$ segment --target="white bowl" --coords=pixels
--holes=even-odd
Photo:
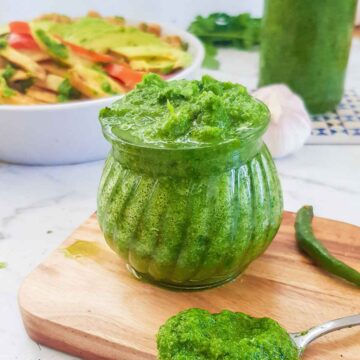
[[[109,151],[109,145],[104,139],[98,119],[99,111],[124,95],[112,97],[59,104],[19,106],[13,105],[0,105],[0,161],[22,164],[35,165],[50,165],[71,164],[104,159]],[[170,79],[192,79],[196,77],[200,69],[204,56],[204,48],[200,41],[190,33],[167,26],[162,26],[164,34],[179,35],[189,46],[189,51],[193,59],[192,64],[175,75]]]

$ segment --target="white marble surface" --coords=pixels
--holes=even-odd
[[[8,262],[7,268],[0,270],[0,360],[56,360],[73,358],[35,343],[28,338],[23,327],[17,305],[17,291],[24,277],[56,247],[83,221],[96,209],[96,191],[103,163],[103,161],[79,165],[56,167],[24,167],[0,163],[0,261]],[[360,225],[360,146],[306,146],[296,154],[276,162],[280,175],[284,192],[285,208],[289,210],[296,210],[305,203],[314,205],[316,215],[344,221]],[[241,82],[252,88],[256,87],[257,64],[258,58],[256,53],[242,53],[232,50],[227,50],[220,53],[222,78]],[[360,41],[354,43],[350,61],[347,87],[360,90]]]

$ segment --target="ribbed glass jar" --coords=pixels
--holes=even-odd
[[[163,286],[184,289],[198,289],[216,286],[231,280],[243,272],[250,262],[263,253],[274,237],[280,224],[282,215],[282,193],[274,163],[266,147],[259,138],[241,142],[235,141],[200,148],[168,149],[134,145],[112,137],[112,150],[107,159],[98,192],[98,220],[106,240],[112,249],[127,261],[137,276]]]

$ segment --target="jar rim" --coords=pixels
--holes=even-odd
[[[121,145],[141,150],[147,149],[156,151],[167,152],[179,152],[194,151],[202,149],[204,150],[208,149],[212,149],[228,145],[233,144],[240,141],[252,141],[257,139],[259,137],[255,137],[252,139],[246,139],[233,138],[227,139],[223,141],[214,143],[202,143],[181,147],[161,146],[156,145],[162,142],[159,141],[158,143],[139,143],[128,141],[122,138],[115,135],[111,130],[107,129],[103,129],[103,133],[107,141],[108,141],[113,145]],[[250,134],[253,135],[254,133]]]
[[[218,142],[210,143],[192,143],[188,145],[185,143],[178,143],[174,142],[173,144],[160,140],[153,143],[149,142],[137,142],[128,140],[113,132],[113,124],[101,121],[100,117],[100,122],[103,134],[106,140],[113,145],[123,145],[137,149],[148,149],[154,151],[175,151],[179,152],[188,151],[195,151],[198,149],[207,149],[220,148],[236,142],[249,142],[258,140],[265,132],[270,123],[271,114],[267,106],[261,100],[254,98],[256,102],[264,104],[267,111],[267,115],[259,125],[248,128],[240,129],[238,136],[233,136]],[[159,146],[159,144],[163,144],[165,146]]]
[[[185,149],[151,148],[145,147],[136,147],[132,143],[118,142],[112,145],[111,154],[123,167],[153,175],[167,175],[181,177],[196,176],[205,174],[210,175],[214,174],[238,167],[252,159],[259,152],[263,145],[262,139],[258,137],[249,142],[233,141],[214,146]]]

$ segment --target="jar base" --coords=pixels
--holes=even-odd
[[[175,291],[199,291],[214,288],[225,284],[233,281],[245,271],[243,269],[227,277],[222,277],[218,279],[213,279],[212,281],[200,283],[201,282],[192,282],[180,283],[160,281],[156,280],[147,274],[139,272],[135,269],[129,264],[126,265],[129,272],[137,279],[141,281],[146,282],[159,287],[164,288]]]

